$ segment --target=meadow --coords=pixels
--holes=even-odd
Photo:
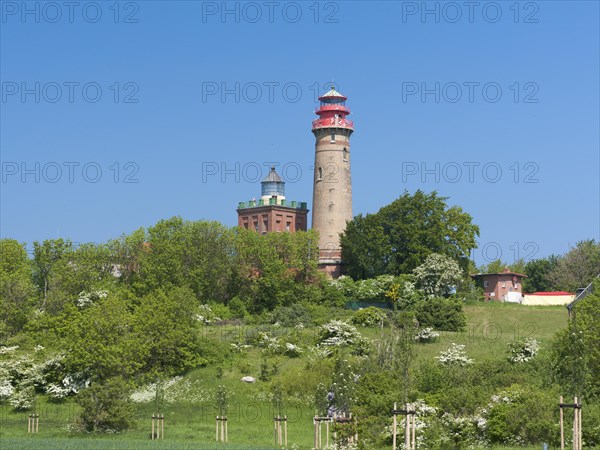
[[[179,449],[229,448],[234,449],[273,448],[273,411],[269,397],[268,383],[258,381],[261,363],[260,350],[251,347],[223,366],[220,374],[215,367],[196,368],[178,382],[180,393],[176,400],[166,403],[161,412],[165,415],[165,440],[150,441],[150,417],[155,412],[152,402],[136,404],[136,427],[130,431],[118,434],[84,434],[69,430],[79,412],[79,407],[70,399],[57,403],[42,397],[38,398],[37,410],[40,415],[40,431],[35,435],[27,433],[27,413],[17,413],[8,405],[0,405],[0,445],[1,449],[144,449],[148,448]],[[436,342],[416,345],[416,362],[431,359],[453,343],[464,344],[468,355],[477,361],[506,359],[506,345],[517,338],[536,337],[543,349],[557,331],[567,325],[567,313],[564,307],[533,307],[495,303],[465,305],[468,325],[463,333],[444,332]],[[289,448],[312,448],[314,408],[309,405],[309,399],[296,396],[287,401]],[[218,385],[225,385],[229,392],[229,444],[221,446],[215,443],[215,407],[212,395]],[[288,383],[309,383],[319,379],[319,370],[307,370],[306,358],[281,358],[274,378],[285,377]],[[207,337],[228,343],[235,343],[242,333],[249,333],[253,328],[228,325],[221,327],[205,327],[203,331]],[[389,332],[388,328],[359,328],[364,337],[374,340]],[[241,383],[240,377],[250,374],[258,380],[253,384]],[[302,331],[304,338],[310,340],[316,329],[307,328]]]

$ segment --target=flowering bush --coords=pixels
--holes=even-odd
[[[415,341],[424,343],[425,342],[432,342],[436,340],[439,336],[440,334],[437,332],[431,327],[427,327],[419,330],[414,337]]]
[[[238,342],[236,343],[231,343],[232,350],[237,353],[241,353],[246,349],[251,348],[252,346],[248,344],[244,344],[243,342]]]
[[[531,361],[536,355],[539,349],[539,345],[537,340],[533,338],[528,338],[510,343],[508,347],[509,360],[514,363],[519,363]]]
[[[463,275],[460,267],[456,261],[449,257],[442,254],[433,253],[426,258],[425,262],[413,270],[416,287],[424,293],[427,298],[439,296],[445,296],[451,293],[461,280]]]
[[[315,361],[327,358],[333,354],[332,350],[330,348],[324,347],[314,346],[316,347],[311,347],[308,349],[309,351],[308,357],[309,361],[314,363]]]
[[[474,361],[467,356],[465,350],[464,351],[465,346],[452,343],[450,348],[448,350],[440,352],[439,356],[435,357],[441,364],[446,365],[452,365],[465,366],[473,363]]]
[[[274,337],[269,336],[269,334],[265,332],[261,332],[259,335],[259,346],[266,349],[272,353],[277,353],[281,351],[282,347],[278,339]]]
[[[77,307],[84,308],[91,305],[96,301],[100,299],[108,297],[108,291],[104,290],[98,290],[96,291],[92,291],[88,292],[84,291],[80,292],[77,301]]]
[[[339,320],[333,320],[321,326],[319,332],[318,346],[331,347],[349,346],[354,348],[356,353],[363,354],[368,350],[369,341],[362,336],[354,326],[343,321]]]
[[[303,352],[300,346],[292,344],[293,343],[286,343],[285,346],[285,354],[291,357],[300,357]]]
[[[196,319],[206,325],[209,325],[213,323],[221,321],[221,319],[214,313],[209,305],[203,304],[198,307],[199,313],[195,317]]]
[[[10,354],[19,348],[18,344],[17,346],[14,346],[10,347],[4,346],[0,347],[0,355]]]
[[[28,387],[23,387],[14,391],[11,396],[9,402],[12,407],[17,411],[21,411],[29,409],[32,407],[35,400],[35,394],[33,386],[26,386]]]
[[[359,301],[364,301],[387,302],[386,293],[394,283],[394,277],[391,275],[382,275],[375,278],[363,280],[353,281],[349,276],[342,276],[337,279],[330,282],[332,286],[342,293],[348,299]]]
[[[11,382],[7,379],[4,379],[0,380],[0,401],[3,401],[8,399],[12,396],[14,392],[14,388]]]

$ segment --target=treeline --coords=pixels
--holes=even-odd
[[[158,290],[168,292],[177,287],[188,289],[197,305],[213,303],[231,306],[241,318],[248,313],[255,314],[304,300],[318,301],[327,297],[323,290],[327,288],[322,275],[317,270],[318,240],[313,232],[259,234],[246,230],[226,227],[216,222],[200,221],[194,222],[176,217],[161,221],[147,229],[140,228],[132,233],[102,244],[85,244],[75,248],[69,240],[57,239],[34,243],[33,257],[29,259],[23,246],[13,239],[0,240],[1,261],[0,266],[0,336],[11,336],[21,331],[35,314],[60,315],[69,305],[74,306],[82,293],[106,290],[140,302],[142,298]]]
[[[524,274],[528,277],[523,279],[523,291],[529,293],[536,292],[561,291],[574,292],[578,289],[586,287],[596,276],[600,275],[600,242],[591,239],[580,241],[564,255],[552,255],[544,258],[534,259],[527,261],[520,259],[511,264],[506,263],[498,259],[478,268],[479,273],[497,273],[508,267],[515,272]]]

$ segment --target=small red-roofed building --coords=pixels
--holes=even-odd
[[[509,268],[505,268],[501,273],[480,273],[471,275],[479,287],[483,288],[485,301],[495,300],[505,302],[518,303],[522,303],[522,279],[527,277],[526,275],[514,272],[512,272]]]

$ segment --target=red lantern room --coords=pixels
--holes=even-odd
[[[350,109],[345,104],[347,98],[340,93],[332,86],[330,91],[319,97],[320,105],[315,112],[319,117],[319,118],[313,121],[312,127],[313,131],[322,128],[345,128],[353,132],[353,122],[345,117],[351,113]]]

